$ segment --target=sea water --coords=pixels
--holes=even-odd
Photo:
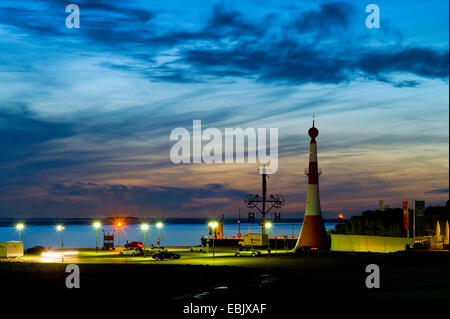
[[[166,246],[184,246],[199,245],[202,236],[209,236],[209,230],[207,224],[188,224],[164,224],[160,231],[161,241],[161,245]],[[57,231],[55,225],[25,225],[25,227],[21,232],[21,239],[24,243],[24,249],[29,248],[37,245],[46,247],[61,248],[61,233]],[[70,225],[66,225],[63,234],[64,248],[82,248],[95,247],[96,239],[96,230],[90,225]],[[272,226],[269,233],[271,237],[276,236],[298,237],[302,223],[277,223]],[[123,226],[120,233],[120,245],[122,246],[128,241],[139,241],[144,242],[144,233],[140,228],[139,224],[132,224]],[[19,232],[13,225],[0,227],[0,241],[19,240]],[[146,233],[146,245],[156,244],[158,236],[158,230],[154,225],[150,225],[150,229]],[[251,224],[241,224],[240,231],[242,234],[251,233],[260,233],[261,227],[256,223]],[[239,227],[236,223],[229,224],[225,223],[224,230],[225,236],[231,238],[238,235]],[[103,233],[112,234],[114,227],[113,225],[105,225],[98,230],[98,245],[103,247]],[[336,222],[325,222],[325,226],[327,230],[334,228]],[[115,245],[118,245],[118,233],[116,230],[115,235]]]

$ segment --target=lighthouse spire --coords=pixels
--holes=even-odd
[[[308,177],[308,184],[306,208],[301,231],[295,248],[310,247],[323,247],[327,246],[327,237],[321,210],[319,188],[319,177],[321,173],[318,168],[317,153],[317,145],[316,138],[319,134],[319,130],[315,126],[315,119],[313,114],[313,126],[308,130],[308,134],[311,138],[310,142],[309,165],[305,172]]]

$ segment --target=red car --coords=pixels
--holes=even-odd
[[[128,249],[129,248],[136,247],[141,249],[145,248],[144,247],[142,242],[138,242],[134,241],[133,242],[129,242],[128,244],[128,242],[123,246]]]

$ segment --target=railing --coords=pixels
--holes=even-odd
[[[432,237],[436,237],[434,236],[416,236],[414,239],[414,243],[427,243],[425,242],[431,243],[432,241]]]
[[[414,238],[414,242],[417,243],[426,243],[433,244],[440,243],[444,243],[445,236],[441,235],[437,236],[438,235],[429,235],[427,236],[418,236]]]

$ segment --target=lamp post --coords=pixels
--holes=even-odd
[[[218,225],[218,223],[216,222],[211,222],[208,224],[211,228],[213,232],[213,258],[215,258],[215,234],[214,230]]]
[[[123,222],[118,221],[116,224],[116,225],[118,229],[118,245],[120,248],[120,240],[121,228],[123,224],[121,223]]]
[[[93,225],[94,229],[95,227],[96,235],[96,254],[98,251],[98,230],[101,226],[101,223],[99,222],[94,222]]]
[[[270,230],[272,226],[272,223],[268,222],[265,223],[265,228],[267,229],[268,237],[268,253],[270,256]]]
[[[24,224],[22,223],[18,223],[16,226],[17,231],[18,229],[19,235],[19,241],[21,241],[21,232],[24,228]]]
[[[57,231],[59,231],[61,235],[61,252],[62,262],[64,262],[64,255],[63,248],[64,250],[63,234],[63,230],[66,228],[62,225],[57,225],[56,227]]]
[[[146,247],[146,235],[148,228],[149,230],[149,225],[146,223],[142,224],[141,225],[141,229],[144,233],[144,251]]]
[[[161,228],[163,227],[163,223],[162,222],[158,222],[156,225],[156,226],[158,229],[158,247],[160,247],[161,236],[160,235]]]

